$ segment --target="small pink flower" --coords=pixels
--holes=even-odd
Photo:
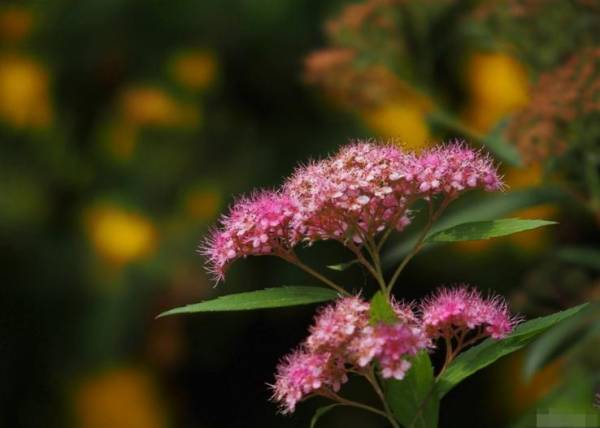
[[[430,341],[417,325],[400,321],[394,324],[381,323],[364,328],[348,346],[350,362],[359,367],[366,367],[376,359],[379,363],[382,377],[387,378],[403,379],[410,366],[408,357],[416,355],[419,351],[430,347]]]
[[[333,305],[325,307],[317,316],[313,325],[310,329],[310,334],[306,340],[306,347],[313,352],[319,352],[328,351],[343,354],[343,346],[363,328],[368,325],[369,317],[369,304],[358,297],[354,296],[340,299]]]
[[[422,303],[420,309],[423,327],[428,335],[433,339],[441,337],[453,337],[460,333],[465,333],[470,330],[481,329],[480,336],[489,336],[495,339],[500,339],[506,337],[520,320],[511,314],[504,299],[499,296],[484,298],[476,289],[463,286],[454,288],[442,288]]]
[[[418,190],[425,194],[434,194],[443,193],[451,197],[455,197],[462,192],[474,188],[481,188],[487,191],[497,191],[502,189],[504,185],[491,158],[486,154],[472,149],[462,142],[455,143],[439,146],[425,151],[419,158],[419,167],[415,172],[416,180],[419,184]]]
[[[244,198],[235,203],[231,208],[229,214],[221,219],[221,227],[215,230],[203,244],[201,251],[208,259],[207,266],[217,281],[224,279],[225,272],[230,263],[239,258],[251,255],[258,255],[275,254],[289,251],[297,241],[295,233],[289,226],[292,219],[298,210],[297,205],[290,197],[276,192],[265,191],[248,198]]]
[[[295,409],[296,404],[306,396],[327,389],[338,391],[343,383],[348,380],[342,361],[330,353],[311,353],[303,350],[299,350],[285,357],[278,367],[275,384],[271,386],[273,390],[273,399],[281,404],[282,413],[292,413]]]

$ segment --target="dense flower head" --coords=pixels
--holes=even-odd
[[[354,296],[340,299],[333,305],[326,306],[317,315],[313,324],[310,329],[310,334],[306,340],[306,345],[308,349],[314,352],[330,351],[339,353],[343,346],[347,344],[360,330],[368,325],[369,317],[369,304],[358,297]]]
[[[411,365],[407,358],[414,355],[421,350],[427,349],[431,343],[419,325],[406,323],[401,321],[393,324],[382,323],[364,328],[349,345],[349,360],[360,368],[369,365],[375,358],[379,363],[382,378],[388,378],[403,379]]]
[[[288,196],[278,192],[265,191],[247,198],[243,198],[233,205],[228,215],[221,218],[221,227],[213,231],[201,250],[208,258],[208,267],[218,281],[222,279],[229,264],[236,259],[250,255],[264,255],[289,250],[294,244],[294,235],[288,226],[297,211],[297,207],[294,201]]]
[[[510,333],[520,319],[511,315],[505,301],[498,296],[483,297],[477,290],[464,286],[452,288],[443,288],[420,304],[418,314],[412,308],[416,305],[391,300],[390,304],[397,317],[396,322],[374,322],[370,315],[370,303],[357,296],[344,297],[320,310],[317,314],[308,336],[299,349],[284,359],[277,370],[273,399],[281,404],[285,413],[293,412],[297,402],[311,394],[331,397],[348,379],[347,373],[369,373],[376,366],[381,377],[402,380],[411,368],[411,358],[421,351],[429,351],[435,348],[433,341],[440,337],[460,339],[456,349],[457,353],[466,346],[486,336],[495,339],[501,339]],[[467,336],[473,329],[476,334]],[[462,341],[469,336],[469,342]]]
[[[430,346],[430,340],[418,325],[417,319],[409,305],[394,302],[393,307],[398,316],[398,322],[393,324],[379,323],[372,325],[369,321],[369,303],[356,296],[342,298],[318,312],[308,337],[297,351],[286,357],[277,369],[276,382],[272,387],[274,391],[273,399],[281,404],[286,413],[293,412],[296,403],[304,397],[312,393],[327,395],[327,391],[337,391],[347,380],[348,369],[362,370],[377,360],[382,377],[402,379],[411,365],[407,358]]]
[[[273,390],[273,399],[281,404],[283,413],[290,413],[294,411],[297,403],[305,396],[325,388],[329,388],[337,392],[343,383],[347,382],[347,377],[342,360],[330,353],[311,353],[301,349],[284,358],[278,367],[275,384],[271,386]]]
[[[520,320],[511,314],[505,300],[499,296],[485,298],[476,289],[463,286],[454,288],[442,288],[429,298],[424,301],[421,306],[421,313],[423,328],[429,336],[434,339],[441,337],[453,337],[457,332],[463,332],[478,329],[481,336],[489,336],[495,339],[500,339],[506,337]]]
[[[490,191],[502,190],[503,183],[490,157],[472,149],[459,142],[451,144],[439,146],[426,151],[421,154],[415,175],[419,191],[425,194],[429,193],[433,194],[442,193],[454,198],[461,192],[469,189],[480,188]]]
[[[460,142],[439,146],[419,154],[405,151],[393,144],[382,144],[369,141],[353,143],[342,148],[334,155],[298,168],[279,191],[264,191],[247,198],[242,198],[231,207],[229,214],[221,218],[221,224],[205,242],[202,250],[208,259],[208,267],[219,281],[232,261],[245,256],[271,254],[284,256],[299,242],[311,243],[318,240],[337,240],[348,246],[360,246],[385,230],[401,230],[410,223],[410,205],[419,198],[430,199],[438,195],[450,201],[466,190],[477,188],[493,191],[501,189],[503,184],[489,156],[472,149]]]
[[[284,185],[284,191],[299,202],[300,214],[296,219],[296,227],[304,236],[306,240],[331,239],[344,240],[350,238],[358,243],[362,242],[365,236],[372,236],[388,227],[403,229],[409,222],[407,214],[407,199],[410,194],[410,187],[406,185],[405,172],[409,169],[408,165],[416,163],[414,155],[405,153],[391,145],[358,142],[344,147],[334,156],[299,168]]]

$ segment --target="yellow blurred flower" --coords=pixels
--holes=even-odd
[[[0,119],[17,128],[31,127],[36,128],[49,126],[53,115],[50,101],[49,86],[49,76],[47,71],[40,63],[29,57],[13,55],[5,55],[0,57]]]
[[[148,373],[132,367],[122,367],[109,370],[86,379],[75,391],[74,406],[77,428],[163,428],[167,426],[166,409],[159,396],[158,388]]]
[[[142,126],[185,127],[194,127],[198,125],[200,118],[200,112],[197,106],[180,101],[161,88],[154,86],[132,86],[124,91],[120,100],[121,110],[124,120],[129,123]]]
[[[191,217],[197,220],[204,221],[212,220],[217,214],[222,203],[222,195],[216,189],[204,188],[195,188],[187,193],[184,203],[186,213]]]
[[[29,9],[21,6],[12,5],[0,8],[0,39],[12,42],[17,42],[23,39],[29,35],[33,26],[33,15]]]
[[[216,58],[213,53],[201,50],[191,50],[179,53],[172,59],[170,65],[170,70],[174,80],[183,86],[191,90],[201,90],[205,89],[211,85],[215,79],[218,67]]]
[[[86,225],[89,238],[98,255],[110,263],[118,266],[144,258],[152,254],[156,247],[158,234],[155,226],[150,220],[137,213],[129,211],[115,205],[103,204],[89,210],[86,216]]]
[[[464,115],[466,123],[475,130],[484,133],[492,129],[502,118],[527,104],[529,97],[529,86],[527,72],[524,66],[515,58],[505,53],[498,52],[492,53],[485,53],[481,52],[473,54],[469,59],[466,68],[466,83],[469,100]]]
[[[417,149],[427,146],[430,142],[430,134],[426,118],[428,108],[415,102],[405,101],[399,102],[391,102],[363,111],[362,117],[366,125],[380,136],[385,137],[397,138],[399,142],[411,149]]]

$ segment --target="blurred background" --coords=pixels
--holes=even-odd
[[[463,138],[492,152],[501,165],[510,189],[505,195],[470,194],[448,211],[440,224],[505,217],[554,219],[561,224],[494,241],[464,243],[430,249],[411,263],[397,296],[408,299],[422,296],[438,285],[466,282],[507,295],[514,309],[529,319],[600,297],[600,4],[597,0],[508,0],[486,1],[432,0],[278,0],[182,0],[171,2],[154,0],[4,1],[0,5],[0,236],[2,283],[0,290],[0,427],[136,428],[307,427],[319,401],[305,403],[293,417],[278,416],[268,389],[277,361],[303,338],[315,307],[232,314],[215,314],[154,319],[163,310],[224,294],[281,285],[312,285],[312,279],[274,259],[256,258],[235,264],[226,283],[214,288],[204,272],[196,245],[237,194],[275,185],[300,161],[325,155],[353,138],[382,137],[418,150],[450,138]],[[536,412],[559,411],[590,414],[600,375],[600,312],[597,304],[552,335],[470,379],[448,396],[441,408],[441,427],[533,427]],[[384,427],[383,422],[359,411],[329,413],[319,422],[322,427]],[[320,266],[342,262],[350,256],[334,245],[320,244],[305,255]],[[419,225],[418,211],[414,225],[384,251],[388,266],[399,260]],[[364,274],[357,268],[332,274],[356,289],[368,287]],[[349,393],[359,397],[368,393],[359,383]]]

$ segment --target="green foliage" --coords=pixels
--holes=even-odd
[[[321,302],[334,299],[338,296],[335,291],[325,288],[317,287],[295,286],[282,287],[222,296],[212,300],[184,306],[167,311],[159,315],[159,317],[171,315],[204,312],[239,311],[302,305]]]
[[[358,260],[353,260],[351,261],[337,264],[333,265],[328,265],[327,268],[331,270],[338,271],[344,271],[354,265],[358,263]]]
[[[545,334],[528,348],[525,358],[523,368],[523,373],[528,380],[546,365],[565,354],[574,352],[579,348],[587,343],[592,339],[597,338],[600,333],[600,304],[591,304],[568,320],[566,320]]]
[[[545,226],[556,224],[556,222],[543,220],[511,219],[500,219],[496,220],[472,222],[460,224],[435,233],[428,237],[426,241],[433,242],[451,242],[473,240],[481,240],[504,236]]]
[[[439,400],[436,391],[436,387],[432,364],[426,351],[422,351],[411,359],[412,366],[403,380],[389,380],[385,382],[385,395],[394,415],[398,421],[408,428],[436,428],[438,424]]]
[[[517,210],[552,202],[558,202],[566,196],[563,191],[554,187],[545,186],[543,187],[533,187],[502,194],[498,193],[486,195],[476,194],[468,195],[453,204],[432,228],[432,235],[439,231],[467,222],[483,221],[509,214]],[[410,235],[406,235],[398,245],[385,255],[384,262],[389,265],[394,263],[408,253],[417,240],[417,232]]]
[[[459,355],[438,380],[438,396],[441,398],[459,383],[471,375],[495,362],[500,358],[522,348],[556,325],[574,316],[588,305],[584,304],[545,317],[541,317],[524,323],[517,327],[514,332],[504,339],[498,341],[489,339]]]
[[[395,323],[398,319],[386,296],[379,290],[373,297],[370,303],[370,320],[371,324],[384,323]]]
[[[597,270],[600,270],[600,249],[584,247],[563,247],[557,251],[557,258],[563,261],[578,265],[583,267],[590,268]]]

